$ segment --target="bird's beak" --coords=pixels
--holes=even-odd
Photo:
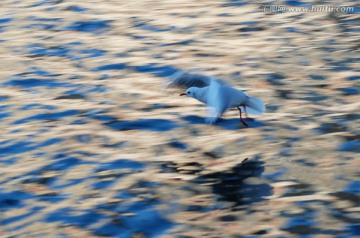
[[[186,93],[182,93],[178,96],[183,96],[188,95]]]

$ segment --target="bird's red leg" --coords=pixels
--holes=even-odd
[[[248,127],[248,124],[243,120],[242,116],[242,112],[240,108],[238,107],[236,108],[239,110],[240,116],[240,120],[242,124],[246,127]]]

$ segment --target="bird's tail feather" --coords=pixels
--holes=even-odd
[[[255,115],[259,115],[263,113],[264,113],[266,108],[264,103],[259,99],[254,97],[248,96],[247,101],[243,104],[246,106],[246,110],[244,111],[248,114]]]

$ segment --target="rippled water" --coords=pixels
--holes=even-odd
[[[354,12],[263,12],[264,6],[276,3],[243,1],[130,1],[76,1],[30,0],[26,1],[4,0],[0,5],[0,129],[0,231],[1,237],[293,237],[360,237],[359,212],[360,199],[359,78],[359,9],[356,2],[341,2],[342,6],[354,6]],[[193,99],[178,97],[178,91],[163,91],[162,86],[167,77],[178,70],[192,67],[202,68],[204,74],[217,76],[264,100],[267,105],[267,113],[254,119],[246,119],[250,128],[242,127],[236,110],[230,110],[216,126],[209,126],[204,122],[205,108]],[[307,6],[313,3],[305,1],[283,1],[284,6]]]

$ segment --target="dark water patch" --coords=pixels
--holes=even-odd
[[[96,235],[118,237],[133,237],[134,234],[146,234],[147,237],[156,237],[164,233],[175,224],[162,217],[155,207],[159,202],[157,195],[154,189],[158,184],[143,180],[132,186],[133,190],[129,189],[120,192],[115,198],[126,199],[126,202],[108,202],[97,204],[94,209],[83,210],[72,208],[63,208],[51,213],[44,217],[43,221],[50,223],[55,222],[69,226],[77,226],[84,229],[89,229]]]
[[[272,189],[270,185],[264,183],[260,184],[248,184],[244,181],[248,178],[253,177],[260,177],[264,170],[264,163],[258,160],[259,159],[249,160],[245,159],[243,162],[238,164],[232,168],[222,172],[217,172],[200,176],[194,180],[195,183],[204,184],[211,184],[212,189],[214,193],[220,195],[220,200],[226,201],[234,203],[234,207],[236,207],[260,201],[265,199],[265,197],[272,194]]]
[[[28,7],[36,7],[48,5],[53,5],[57,3],[57,1],[51,0],[41,0],[43,1],[39,1],[31,5],[27,6]],[[60,3],[61,1],[62,0],[58,1]]]
[[[174,168],[176,173],[180,172],[183,174],[194,174],[192,175],[199,174],[197,173],[204,170],[204,166],[201,164],[197,162],[189,162],[187,163],[175,163],[167,164],[167,166],[172,166],[169,168]],[[187,190],[192,190],[192,188],[190,188]],[[192,168],[189,168],[190,167]]]
[[[3,111],[10,108],[12,105],[0,105],[0,111]]]
[[[89,93],[103,93],[108,92],[108,88],[105,87],[100,85],[94,85],[92,86],[83,93],[87,93],[85,94]]]
[[[48,171],[67,171],[71,168],[75,167],[82,164],[92,164],[94,163],[81,160],[75,157],[70,156],[62,158],[55,158],[59,155],[55,155],[51,163],[45,165],[40,168],[31,171],[26,174],[22,174],[22,175],[11,178],[12,179],[21,179],[22,183],[26,184],[28,183],[41,184],[52,187],[52,186],[56,187],[59,182],[59,176],[55,175],[51,177],[44,175]],[[63,199],[66,195],[50,194],[46,194],[49,196],[53,196],[57,197],[56,199]],[[53,198],[49,198],[50,200]]]
[[[1,164],[6,165],[12,165],[18,162],[19,160],[19,158],[17,157],[14,157],[6,159],[4,158],[0,159],[0,166]]]
[[[98,79],[99,80],[105,80],[110,78],[110,76],[106,74],[102,74]]]
[[[8,81],[2,84],[6,87],[15,87],[13,86],[24,88],[42,87],[51,88],[57,88],[68,87],[79,86],[74,84],[68,83],[58,82],[57,80],[53,79],[43,79],[31,78],[28,78],[24,79],[15,79]]]
[[[312,219],[308,217],[304,218],[300,217],[298,217],[290,220],[279,229],[284,230],[294,234],[303,235],[309,234],[313,234],[318,230],[314,227],[316,226],[316,222]]]
[[[86,228],[89,226],[101,221],[108,219],[108,218],[109,217],[97,212],[89,210],[87,211],[76,210],[71,208],[61,208],[49,214],[44,218],[44,222],[52,223],[55,222],[60,222],[64,224],[82,227],[82,228]]]
[[[244,127],[238,118],[235,118],[231,119],[220,119],[214,124],[228,130],[236,130],[240,129]],[[191,124],[208,124],[210,127],[210,124],[206,123],[206,118],[193,115],[189,115],[191,116],[185,116],[180,118]],[[257,128],[261,127],[266,126],[266,124],[262,122],[256,121],[253,119],[244,119],[244,121],[248,124],[250,128]]]
[[[49,170],[62,171],[66,171],[71,168],[79,165],[84,163],[83,161],[77,158],[73,157],[69,157],[69,158],[60,159],[55,161],[54,162],[43,167],[41,170],[47,171]]]
[[[83,32],[91,33],[96,34],[101,34],[106,32],[109,31],[111,26],[110,27],[111,20],[95,20],[91,21],[77,21],[65,27],[64,30],[76,31]]]
[[[152,104],[147,107],[140,109],[143,111],[152,111],[158,109],[164,109],[178,107],[176,106],[164,104],[156,103],[154,104]]]
[[[4,156],[11,155],[19,154],[34,150],[35,149],[35,145],[33,143],[25,141],[20,141],[6,146],[0,147],[0,155]]]
[[[277,169],[277,171],[272,173],[267,174],[263,174],[262,177],[272,180],[275,180],[279,178],[288,172],[288,169],[284,168],[279,168],[281,169]]]
[[[22,221],[36,214],[44,208],[45,207],[37,206],[36,206],[31,208],[30,207],[30,211],[24,214],[18,215],[13,216],[8,218],[2,219],[1,224],[4,225],[10,225],[10,224]]]
[[[123,141],[115,143],[111,144],[109,143],[105,143],[104,142],[103,147],[109,148],[113,148],[118,149],[122,148],[128,144],[128,142],[126,141]]]
[[[350,224],[354,223],[358,224],[358,220],[359,220],[354,213],[355,212],[349,212],[342,208],[339,208],[331,204],[327,206],[328,214],[334,218],[338,221],[339,221],[346,224]],[[359,205],[359,201],[360,197],[358,196],[351,195],[346,193],[338,193],[337,192],[336,197],[343,200],[340,201],[346,200],[350,201],[352,204],[352,206],[356,207]],[[351,200],[351,199],[355,199],[356,200]]]
[[[100,66],[94,69],[96,71],[114,70],[123,70],[128,67],[127,66],[125,63],[119,63],[115,64],[111,64]]]
[[[56,107],[51,105],[40,104],[36,103],[30,103],[32,104],[27,104],[23,106],[20,108],[18,109],[20,110],[27,111],[25,110],[37,109],[54,110],[56,109]]]
[[[73,100],[80,99],[84,99],[88,98],[84,95],[80,94],[66,94],[59,96],[53,99],[55,100],[59,100],[68,99]]]
[[[311,167],[313,167],[317,166],[317,164],[313,162],[309,161],[306,159],[298,159],[293,161],[299,164]]]
[[[36,172],[34,171],[23,176],[22,177],[22,183],[25,184],[39,184],[43,185],[50,186],[58,180],[58,178],[54,177],[47,177],[42,175],[43,171],[44,173],[45,171],[36,170]]]
[[[292,6],[305,6],[305,3],[301,1],[295,0],[286,0],[285,3],[286,4]]]
[[[34,29],[47,30],[51,30],[55,29],[56,25],[52,24],[40,23],[35,23],[33,24],[29,24],[23,27],[23,28],[30,29]]]
[[[0,102],[8,100],[10,97],[11,96],[1,95],[0,96]],[[0,107],[0,109],[1,109],[1,108]]]
[[[226,13],[220,13],[222,14],[218,14],[217,16],[224,17],[232,17],[233,15],[234,14]]]
[[[4,120],[3,119],[8,117],[12,115],[12,113],[8,112],[0,112],[0,120]]]
[[[151,25],[147,22],[134,18],[131,20],[133,21],[132,24],[134,28],[139,28],[143,30],[154,32],[156,33],[161,32],[166,32],[171,31],[182,30],[178,28],[173,26],[167,27],[160,27],[152,25]]]
[[[343,192],[347,193],[360,195],[360,181],[351,181],[346,187],[343,191]]]
[[[243,1],[235,0],[228,0],[227,3],[220,5],[223,7],[238,7],[242,6],[247,5],[247,3]]]
[[[321,95],[317,92],[310,92],[310,91],[305,93],[306,96],[304,97],[300,96],[302,97],[298,98],[300,100],[304,100],[313,102],[317,102],[325,100],[329,98],[329,96]]]
[[[161,163],[157,163],[160,169],[160,173],[176,173],[177,171],[177,164],[174,162],[159,162]]]
[[[311,74],[309,75],[308,75],[311,79],[316,80],[325,80],[326,78],[326,77],[322,75],[317,75]]]
[[[116,182],[116,180],[112,179],[110,180],[104,180],[98,181],[92,184],[91,187],[93,189],[98,190],[102,189],[106,189],[108,188]]]
[[[360,224],[357,224],[353,223],[355,224],[350,224],[346,226],[348,228],[346,229],[350,236],[353,237],[360,237]]]
[[[207,151],[203,153],[204,155],[211,158],[216,159],[222,158],[225,154],[225,150],[224,146],[219,146],[211,150]]]
[[[266,76],[266,81],[275,86],[280,86],[284,85],[284,83],[280,82],[285,79],[285,76],[278,74],[271,74]]]
[[[209,206],[203,205],[205,206],[197,205],[190,205],[186,207],[185,210],[185,211],[192,212],[201,212],[205,213],[210,211],[213,210],[208,207]]]
[[[149,65],[139,66],[134,66],[134,70],[141,73],[151,73],[159,77],[167,77],[173,74],[178,71],[178,69],[172,66],[168,66],[166,65],[164,66],[156,64],[147,64]]]
[[[352,81],[355,80],[360,80],[360,76],[356,75],[352,75],[354,76],[349,76],[345,79]]]
[[[136,40],[141,40],[149,38],[148,36],[136,35],[132,34],[128,34],[128,36]]]
[[[266,29],[264,27],[256,26],[245,26],[247,27],[242,27],[238,29],[237,30],[237,31],[242,32],[251,32],[262,31]]]
[[[36,197],[38,200],[47,202],[56,203],[63,201],[68,198],[69,195],[54,193],[56,192],[49,192],[51,193],[40,194],[42,195],[37,195],[37,197]]]
[[[56,144],[57,144],[63,141],[62,139],[58,138],[52,138],[47,140],[43,142],[41,142],[41,143],[36,146],[38,147],[43,147],[50,146]]]
[[[355,88],[338,88],[335,90],[341,91],[343,95],[347,96],[352,95],[357,95],[359,94],[359,90]]]
[[[337,151],[349,152],[353,152],[360,153],[360,141],[356,140],[354,141],[349,141],[345,142],[338,146]]]
[[[185,143],[178,141],[172,141],[168,143],[169,146],[173,148],[175,148],[182,151],[186,151],[188,149],[188,145]]]
[[[75,12],[85,12],[89,9],[87,8],[82,7],[75,5],[71,5],[73,6],[70,6],[64,9],[67,10]]]
[[[226,222],[233,222],[238,220],[238,217],[233,215],[223,215],[225,216],[221,216],[219,219],[219,221]]]
[[[104,163],[100,164],[95,170],[95,172],[97,172],[107,170],[126,169],[130,169],[134,171],[139,171],[145,168],[146,165],[143,163],[126,159],[119,159],[121,160],[112,161],[114,162]]]
[[[311,188],[313,187],[309,184],[308,184],[297,182],[296,184],[288,186],[287,188],[288,188],[286,192],[285,191],[282,197],[292,197],[297,196],[312,195],[316,193],[316,191]]]
[[[105,87],[100,85],[92,85],[87,86],[83,85],[82,87],[77,87],[68,91],[64,92],[64,95],[62,96],[69,95],[73,95],[73,97],[82,97],[79,95],[81,95],[86,98],[86,94],[95,93],[104,93],[108,91],[109,90]]]
[[[61,18],[44,18],[32,16],[30,16],[25,19],[34,21],[47,22],[54,22],[58,23],[63,21],[63,19]]]
[[[260,22],[258,21],[244,21],[239,23],[242,25],[248,25],[248,26],[257,24]],[[235,23],[233,24],[238,24],[236,23]],[[247,60],[249,60],[248,58]]]
[[[305,32],[301,31],[296,27],[287,27],[286,30],[287,32],[296,33],[303,34],[307,34]],[[306,64],[302,64],[304,65],[308,65],[308,63],[304,63]],[[303,60],[302,62],[304,62]]]
[[[339,123],[322,123],[321,122],[320,127],[316,128],[317,133],[322,134],[330,133],[343,132],[347,131],[347,129],[346,125]]]
[[[329,61],[328,64],[330,66],[329,70],[332,71],[352,71],[352,67],[348,65],[350,64],[354,64],[358,62],[359,62],[359,58],[347,58],[347,59],[336,61],[332,61],[334,60]]]
[[[104,56],[107,52],[108,51],[94,48],[87,48],[89,49],[84,49],[79,51],[78,53],[81,55],[86,55],[82,58],[91,58]]]
[[[38,44],[32,44],[27,47],[30,49],[28,52],[32,57],[55,56],[62,57],[64,57],[68,55],[69,53],[69,49],[68,49],[63,46],[57,46],[45,47],[44,45],[40,44],[36,43]]]
[[[12,21],[14,19],[10,18],[0,18],[0,25],[6,24]]]
[[[265,235],[269,233],[268,230],[264,229],[260,229],[260,230],[254,232],[251,234],[255,235],[254,238],[256,237],[260,237],[257,235]],[[277,237],[280,238],[280,237],[281,236]]]
[[[157,211],[144,208],[144,210],[138,213],[133,216],[118,216],[119,222],[109,222],[102,226],[93,230],[95,234],[103,236],[130,237],[135,237],[136,234],[142,234],[143,237],[157,237],[165,233],[166,231],[175,225],[161,216]],[[118,235],[121,234],[121,236]]]
[[[89,123],[88,121],[80,119],[76,120],[75,120],[69,124],[73,125],[81,125]]]
[[[83,135],[79,135],[75,136],[75,140],[76,140],[81,143],[89,143],[93,140],[92,139],[90,134],[81,134]]]
[[[180,41],[173,43],[161,44],[160,46],[164,47],[168,46],[181,45],[191,45],[193,43],[197,42],[197,41],[190,39],[188,40]]]
[[[104,210],[115,214],[114,219],[95,230],[95,234],[102,235],[119,237],[120,233],[124,237],[131,237],[136,233],[146,234],[147,237],[156,237],[164,233],[169,229],[174,226],[174,224],[161,216],[154,206],[160,204],[160,202],[154,188],[160,184],[151,182],[145,180],[141,180],[136,184],[131,187],[135,190],[131,190],[121,191],[115,198],[126,199],[126,201],[130,201],[134,198],[140,198],[140,200],[136,199],[138,201],[124,203],[120,202],[100,204],[97,207],[98,210]],[[135,214],[131,216],[123,215],[120,214]]]
[[[83,183],[87,178],[82,178],[84,179],[72,179],[66,183],[59,183],[59,180],[56,180],[51,186],[51,188],[56,189],[62,189],[76,185]]]
[[[41,76],[54,77],[62,75],[60,74],[52,73],[48,71],[35,67],[34,66],[31,70],[31,71],[25,73],[28,74],[33,74]]]
[[[64,118],[78,115],[81,112],[77,110],[66,110],[66,111],[50,113],[43,113],[32,116],[18,120],[12,123],[14,125],[22,124],[34,121],[56,121]]]
[[[221,57],[224,55],[220,54],[208,53],[197,53],[193,54],[194,56],[203,57]]]
[[[21,191],[11,191],[9,192],[3,189],[0,189],[0,211],[5,211],[11,209],[20,208],[25,206],[24,203],[27,200],[31,199],[33,197],[29,194]]]
[[[64,44],[68,46],[70,47],[77,46],[85,45],[84,44],[84,43],[80,41],[73,41],[71,42]]]
[[[108,111],[104,110],[100,110],[94,109],[96,110],[90,110],[83,115],[89,118],[101,121],[105,123],[117,122],[117,118],[113,116],[108,115],[104,114]]]
[[[178,126],[174,121],[162,119],[138,119],[140,120],[130,121],[116,121],[104,124],[107,126],[111,128],[111,129],[123,131],[132,130],[142,130],[160,132],[164,132],[172,130],[178,127]]]

